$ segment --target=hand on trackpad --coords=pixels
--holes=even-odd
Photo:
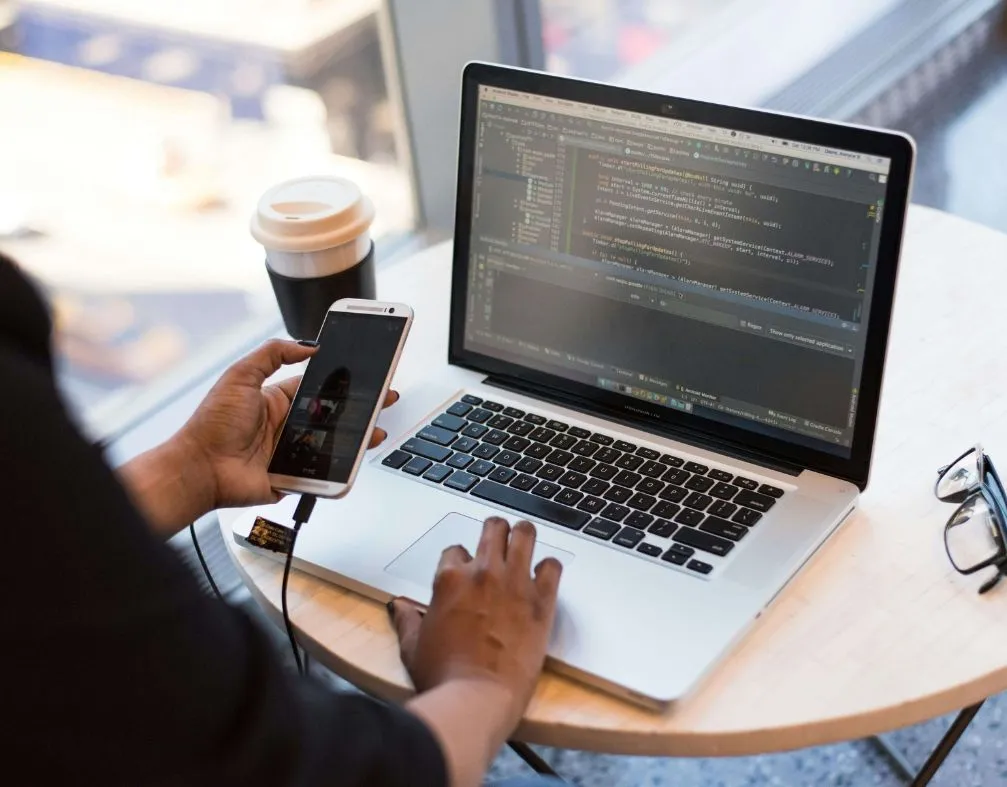
[[[447,515],[384,568],[389,573],[428,589],[432,587],[435,572],[442,553],[449,546],[460,544],[474,556],[484,523],[460,514],[452,513]],[[543,531],[540,527],[533,554],[532,568],[544,558],[551,557],[557,559],[566,569],[576,557],[570,552],[556,548],[540,540]]]

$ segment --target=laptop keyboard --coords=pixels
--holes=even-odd
[[[381,460],[385,467],[479,500],[518,511],[533,520],[563,527],[664,565],[679,566],[698,575],[709,575],[785,493],[780,488],[614,437],[471,395],[463,396]]]

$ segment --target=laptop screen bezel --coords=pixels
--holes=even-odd
[[[759,459],[772,466],[812,470],[851,481],[862,489],[867,486],[877,422],[877,416],[914,155],[913,140],[901,134],[784,115],[766,111],[735,108],[484,63],[468,63],[463,76],[449,343],[449,363],[482,372],[501,381],[515,381],[539,389],[544,397],[580,403],[591,412],[675,439]],[[891,162],[878,254],[856,418],[849,458],[731,425],[685,413],[472,351],[464,343],[470,250],[479,88],[485,85],[660,116],[889,158]]]

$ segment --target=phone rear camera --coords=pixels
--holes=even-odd
[[[395,312],[394,306],[393,308],[389,308],[388,311],[389,314],[394,314]]]

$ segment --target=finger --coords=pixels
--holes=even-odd
[[[501,567],[506,559],[508,538],[510,533],[510,527],[506,520],[499,517],[490,517],[485,520],[475,558],[477,563],[487,568],[496,567]]]
[[[396,403],[400,399],[400,395],[397,391],[393,390],[388,390],[383,406],[385,408],[390,407]]]
[[[541,561],[536,565],[534,583],[540,595],[540,600],[550,608],[554,607],[558,592],[559,584],[563,569],[562,564],[554,558],[549,557]]]
[[[523,520],[516,524],[512,530],[507,548],[506,561],[509,575],[515,580],[523,580],[527,582],[531,573],[531,563],[536,537],[536,529],[530,522]]]
[[[286,364],[298,363],[308,359],[316,352],[317,348],[307,347],[300,345],[295,342],[275,339],[267,342],[238,361],[229,369],[226,375],[238,375],[251,381],[260,384]]]
[[[388,608],[392,623],[399,641],[401,659],[404,665],[409,669],[415,652],[423,617],[419,609],[414,605],[402,598],[397,598],[388,603]]]
[[[295,375],[295,376],[285,379],[276,384],[275,387],[281,391],[289,401],[292,401],[301,382],[301,375]]]
[[[387,437],[387,433],[382,429],[376,426],[371,435],[369,446],[369,448],[374,448],[380,445]]]
[[[439,574],[444,569],[450,566],[461,566],[471,561],[472,557],[465,547],[458,545],[454,545],[445,549],[442,553],[435,574]]]

